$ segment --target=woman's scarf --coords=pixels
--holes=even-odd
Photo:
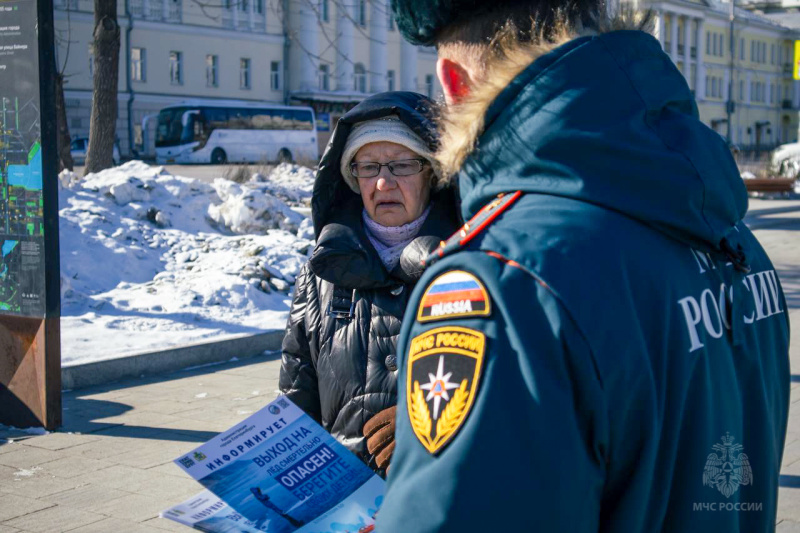
[[[430,204],[419,218],[409,223],[401,226],[393,227],[384,226],[371,219],[365,208],[362,212],[362,217],[367,236],[377,252],[382,262],[388,271],[392,271],[399,262],[403,249],[417,236],[431,209]]]

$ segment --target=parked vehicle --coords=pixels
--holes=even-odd
[[[298,160],[316,161],[318,157],[317,135],[313,110],[308,107],[301,107],[255,104],[234,104],[194,105],[184,103],[163,108],[158,115],[155,144],[157,163],[202,163],[223,164],[227,163],[290,162]]]
[[[88,138],[84,137],[74,139],[71,143],[70,148],[71,155],[73,159],[73,163],[76,165],[84,165],[88,148]],[[115,166],[120,164],[120,153],[118,147],[115,142],[113,150],[113,162]]]

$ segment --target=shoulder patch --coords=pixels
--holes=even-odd
[[[518,191],[511,193],[504,193],[500,194],[492,201],[475,214],[472,219],[446,241],[442,241],[439,248],[428,256],[422,263],[426,267],[432,265],[441,258],[459,249],[465,245],[487,227],[504,211],[522,196],[522,191]]]
[[[474,329],[452,326],[447,326],[430,330],[412,339],[407,360],[407,405],[411,426],[420,443],[432,454],[437,454],[446,445],[453,440],[465,421],[474,403],[483,365],[486,341],[484,333]]]
[[[419,304],[417,319],[420,323],[438,320],[476,316],[489,316],[491,312],[491,301],[488,293],[482,282],[474,275],[466,271],[454,270],[440,275],[433,280],[425,290]]]

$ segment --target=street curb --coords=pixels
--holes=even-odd
[[[142,353],[101,361],[64,367],[61,369],[62,390],[71,390],[109,383],[123,379],[157,375],[191,367],[230,361],[234,357],[240,360],[260,355],[266,351],[280,350],[284,331],[273,331],[261,334],[230,337],[219,341],[182,346],[163,351]]]

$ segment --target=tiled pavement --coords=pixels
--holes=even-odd
[[[64,393],[64,426],[57,432],[35,437],[13,431],[0,431],[0,532],[56,532],[69,531],[115,533],[159,531],[185,531],[189,529],[158,517],[158,512],[201,491],[202,487],[182,472],[171,461],[261,408],[276,396],[279,361],[277,353],[237,363],[230,363],[180,372],[164,377],[136,380]],[[3,438],[12,438],[14,442],[3,444]]]
[[[158,517],[158,512],[201,491],[201,487],[170,462],[265,405],[276,395],[279,362],[276,354],[235,363],[206,367],[160,377],[136,380],[64,393],[64,426],[58,432],[37,436],[11,431],[0,431],[0,533],[66,531],[109,533],[189,530]],[[781,533],[800,533],[800,238],[800,202],[754,202],[753,225],[781,274],[793,324],[791,415],[782,471],[777,531]]]
[[[777,200],[773,201],[751,201],[750,211],[747,220],[771,258],[779,274],[786,296],[789,309],[792,329],[791,350],[791,403],[789,424],[781,474],[777,532],[782,533],[800,533],[800,201]]]

